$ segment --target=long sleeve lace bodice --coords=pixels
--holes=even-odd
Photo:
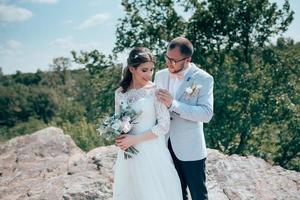
[[[151,129],[154,134],[157,135],[161,135],[166,134],[169,132],[170,120],[170,115],[168,110],[165,105],[158,101],[158,100],[154,95],[155,100],[154,101],[155,112],[156,111],[157,124]]]
[[[158,136],[163,135],[168,133],[170,124],[170,115],[168,110],[165,105],[158,101],[155,95],[156,89],[157,88],[153,85],[149,86],[146,86],[142,88],[138,89],[132,89],[124,93],[121,92],[121,89],[116,90],[115,95],[115,113],[118,113],[120,110],[120,106],[124,106],[128,105],[137,111],[142,111],[142,113],[137,120],[137,124],[133,125],[139,130],[135,130],[136,132],[141,131],[146,131],[143,129],[147,128],[152,131],[152,133]]]

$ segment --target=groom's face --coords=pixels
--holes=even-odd
[[[187,60],[190,58],[181,54],[180,50],[177,48],[173,48],[175,49],[168,49],[166,54],[165,57],[166,64],[168,68],[171,73],[176,73],[182,70],[183,70],[187,63]]]

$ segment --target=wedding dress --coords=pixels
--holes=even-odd
[[[122,94],[118,89],[115,94],[116,112],[118,112],[119,105],[125,102],[128,103],[137,112],[142,111],[142,114],[136,119],[136,123],[130,133],[134,135],[143,133],[148,130],[153,130],[151,131],[159,137],[154,139],[142,142],[134,146],[140,152],[137,154],[132,156],[132,158],[126,159],[124,157],[124,151],[119,150],[114,168],[113,200],[182,200],[182,195],[180,181],[172,160],[171,156],[167,148],[165,140],[165,135],[169,129],[170,119],[169,112],[165,106],[156,99],[155,94],[155,86],[151,85],[138,89],[132,89]]]

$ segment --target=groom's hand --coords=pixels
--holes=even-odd
[[[157,97],[159,101],[163,103],[163,104],[169,108],[170,108],[172,104],[173,98],[169,92],[167,90],[163,89],[159,89],[157,93],[156,94]]]

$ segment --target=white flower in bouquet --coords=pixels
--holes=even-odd
[[[122,132],[127,133],[132,129],[132,126],[130,122],[130,117],[126,116],[127,117],[123,117],[124,122],[123,120],[122,125]]]
[[[126,122],[122,130],[124,133],[128,133],[132,128],[132,125],[128,122]]]
[[[122,134],[130,134],[130,131],[133,127],[136,122],[135,120],[138,118],[141,113],[142,112],[137,112],[133,109],[131,108],[127,102],[122,102],[120,106],[120,112],[113,115],[104,119],[102,123],[97,125],[99,127],[95,130],[97,130],[101,136],[107,139],[114,139],[118,136]],[[132,146],[130,147],[124,151],[124,155],[125,159],[130,158],[139,152],[135,147]]]
[[[120,131],[120,127],[122,126],[122,121],[118,120],[117,120],[112,126],[113,129],[118,131],[119,129]]]

